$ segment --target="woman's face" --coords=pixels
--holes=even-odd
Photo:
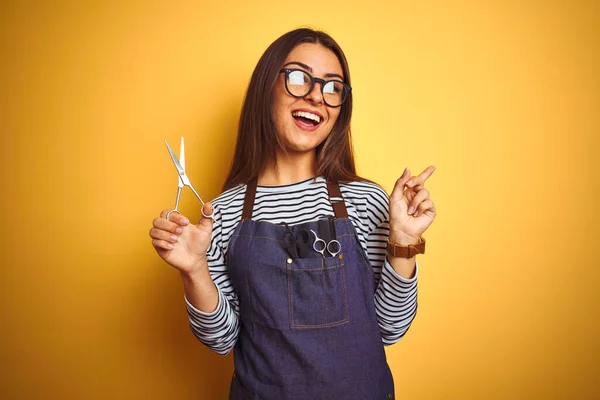
[[[324,103],[320,83],[316,82],[311,92],[303,98],[296,98],[289,94],[285,87],[286,73],[280,73],[274,89],[272,106],[273,120],[279,138],[288,153],[299,153],[313,151],[319,144],[323,142],[331,131],[339,115],[341,107],[331,108]],[[304,70],[315,78],[344,80],[341,64],[335,54],[328,49],[318,44],[302,43],[294,48],[289,54],[284,63],[283,68],[291,68]]]

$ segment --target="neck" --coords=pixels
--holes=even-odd
[[[291,184],[309,179],[316,176],[316,156],[314,151],[302,153],[287,153],[279,152],[277,153],[275,162],[269,163],[261,173],[258,179],[258,185],[265,186],[278,186]]]

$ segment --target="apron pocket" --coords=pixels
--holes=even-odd
[[[287,265],[288,302],[290,317],[290,324],[292,329],[305,329],[326,328],[340,325],[349,322],[346,278],[343,258],[340,254],[338,257],[318,258],[297,258]]]

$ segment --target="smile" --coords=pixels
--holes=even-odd
[[[316,113],[307,111],[300,110],[292,111],[292,116],[297,126],[302,129],[312,131],[316,129],[320,124],[323,119],[322,116]]]

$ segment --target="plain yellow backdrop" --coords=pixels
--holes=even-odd
[[[178,149],[178,137],[185,136],[188,174],[203,197],[210,200],[219,194],[234,148],[237,120],[250,75],[264,49],[283,32],[306,25],[327,31],[340,43],[349,60],[355,104],[352,128],[359,172],[390,190],[406,165],[416,174],[431,164],[438,168],[427,183],[439,215],[427,233],[427,254],[420,256],[419,313],[407,335],[387,351],[400,399],[599,399],[598,364],[600,357],[598,224],[600,104],[600,8],[596,1],[469,1],[425,2],[406,1],[250,2],[225,0],[216,2],[3,2],[0,9],[0,113],[2,180],[0,308],[2,325],[0,398],[8,399],[226,399],[233,358],[218,356],[198,343],[189,330],[179,274],[156,256],[147,234],[154,216],[173,205],[178,179],[163,142],[165,138]],[[195,220],[200,215],[197,201],[185,191],[182,210]]]

